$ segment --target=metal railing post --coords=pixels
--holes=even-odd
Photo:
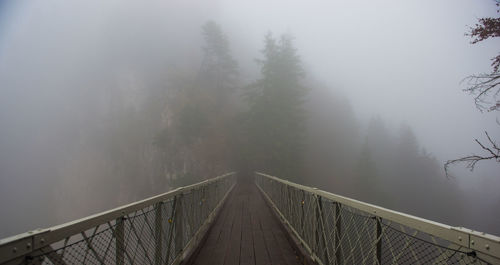
[[[328,248],[328,243],[326,237],[326,230],[324,217],[322,197],[314,194],[315,198],[316,196],[318,213],[316,215],[317,220],[316,218],[317,226],[316,224],[317,233],[316,233],[318,237],[317,240],[317,246],[320,246],[319,242],[320,242],[321,238],[323,241],[323,248],[324,246],[323,252],[322,250],[325,260],[325,264],[331,264],[330,258],[330,254]],[[318,248],[319,251],[319,247]]]
[[[287,211],[287,218],[289,218],[292,222],[295,221],[291,219],[293,219],[293,215],[294,211],[293,206],[295,202],[293,200],[293,191],[292,191],[290,186],[286,186],[287,192],[287,199],[286,203]]]
[[[319,203],[320,198],[318,196],[314,195],[313,196],[313,197],[316,201],[314,208],[314,213],[313,217],[312,226],[314,231],[312,231],[315,237],[312,243],[314,244],[310,247],[316,252],[317,256],[320,252],[319,248],[320,244],[321,234],[321,230],[319,221],[321,217],[320,216],[320,211],[321,211]]]
[[[175,239],[174,248],[175,252],[174,252],[176,255],[182,251],[184,246],[183,243],[184,232],[183,207],[183,196],[181,193],[176,200],[176,207],[174,215],[176,216],[174,217],[175,223]]]
[[[378,240],[376,244],[376,258],[378,262],[379,265],[383,263],[381,263],[382,245],[382,240],[381,233],[382,235],[381,220],[379,217],[376,217],[376,240]]]
[[[162,208],[163,202],[160,202],[155,205],[156,209],[155,212],[155,235],[154,233],[155,239],[155,263],[156,265],[160,265],[162,262],[162,248],[163,250],[162,241],[163,237],[162,220],[163,220],[162,215]]]
[[[334,247],[335,247],[334,251],[336,260],[336,264],[342,264],[341,240],[342,238],[341,234],[342,230],[341,221],[341,212],[340,214],[341,209],[341,205],[338,201],[335,204],[335,233],[336,237],[334,241],[335,242]]]
[[[305,197],[305,192],[302,190],[301,189],[302,196],[300,210],[301,208],[301,215],[300,224],[301,230],[301,234],[304,238],[305,232],[305,228],[304,230],[305,222],[305,215],[304,211]]]
[[[169,232],[167,242],[167,246],[165,260],[164,264],[168,264],[169,263],[171,258],[172,258],[171,252],[173,243],[174,237],[173,238],[174,233],[174,229],[176,229],[176,225],[175,213],[177,204],[179,199],[178,199],[180,195],[174,196],[171,212],[168,218],[170,218],[168,220],[170,227],[168,230]],[[176,255],[175,250],[175,245],[174,248],[174,253],[173,257],[177,256]]]
[[[124,253],[125,249],[124,234],[124,223],[125,217],[121,217],[116,219],[115,238],[115,246],[116,264],[119,265],[123,265],[124,263]]]
[[[214,190],[215,196],[215,200],[218,201],[219,201],[219,190],[220,182],[216,182],[215,185]]]

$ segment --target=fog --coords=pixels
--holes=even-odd
[[[445,223],[500,235],[500,211],[500,165],[494,161],[479,162],[472,173],[459,163],[451,167],[452,177],[446,177],[443,170],[445,161],[482,151],[473,139],[483,139],[485,129],[498,141],[500,129],[496,121],[499,112],[482,112],[477,109],[462,80],[469,75],[491,71],[490,58],[498,54],[499,41],[495,39],[472,45],[465,33],[482,17],[497,17],[494,1],[451,0],[303,1],[168,0],[164,1],[81,0],[75,1],[46,0],[42,1],[0,1],[0,210],[0,238],[37,228],[55,225],[167,191],[172,188],[236,169],[243,174],[257,170],[396,210]],[[277,72],[287,77],[278,81],[266,76],[273,62],[272,39],[290,69]],[[280,94],[270,104],[257,98],[270,86],[291,88],[301,92]],[[270,31],[273,39],[265,38]]]

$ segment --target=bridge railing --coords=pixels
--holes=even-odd
[[[153,264],[178,264],[190,254],[197,246],[236,182],[236,177],[234,173],[230,173],[192,185],[175,189],[166,193],[95,215],[61,225],[26,233],[0,240],[0,264]]]
[[[256,183],[266,199],[292,236],[311,259],[319,264],[465,264],[500,264],[500,237],[477,232],[465,228],[453,227],[383,208],[313,188],[297,184],[271,176],[256,172],[255,179]]]

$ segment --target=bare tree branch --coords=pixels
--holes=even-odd
[[[446,176],[449,177],[451,176],[449,169],[450,166],[459,163],[466,163],[466,168],[470,169],[470,171],[473,171],[476,165],[479,161],[488,160],[493,160],[500,163],[500,149],[497,143],[490,138],[489,133],[485,131],[486,136],[491,146],[486,146],[476,138],[475,141],[487,154],[485,155],[477,155],[475,154],[452,160],[448,160],[444,165],[444,168]]]
[[[484,73],[470,76],[462,80],[462,82],[467,81],[467,88],[463,90],[474,96],[474,101],[477,108],[482,112],[485,110],[490,111],[500,111],[500,54],[492,59],[492,71],[489,73]],[[496,142],[492,140],[488,133],[485,131],[488,142],[484,144],[477,139],[474,141],[483,149],[484,155],[478,155],[475,154],[452,160],[448,160],[444,165],[445,174],[449,178],[449,167],[454,164],[461,163],[467,163],[466,167],[472,171],[479,161],[490,160],[500,162],[500,149]],[[472,37],[471,43],[475,44],[490,38],[495,38],[500,37],[500,17],[488,17],[484,18],[480,18],[474,27],[471,27],[469,32],[464,35]],[[500,14],[500,0],[496,0],[497,14]],[[500,125],[498,118],[496,122]]]
[[[485,110],[490,111],[499,110],[500,106],[500,100],[498,100],[498,96],[500,92],[500,72],[498,71],[491,73],[485,73],[476,75],[472,75],[464,79],[463,81],[467,80],[467,87],[464,91],[474,95],[474,99],[476,107],[481,111]],[[489,101],[485,100],[489,98]]]
[[[485,132],[485,133],[489,141],[495,150],[498,152],[500,149],[497,145],[496,142],[494,142],[486,131]]]

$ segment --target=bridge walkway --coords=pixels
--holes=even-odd
[[[219,264],[232,265],[238,264],[243,265],[267,265],[271,264],[290,265],[297,265],[301,264],[279,221],[273,214],[258,189],[253,182],[251,177],[251,180],[245,179],[240,179],[216,220],[207,235],[206,240],[192,260],[191,265]]]

